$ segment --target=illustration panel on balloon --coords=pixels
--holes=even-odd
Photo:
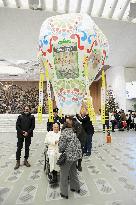
[[[69,44],[63,44],[63,40],[62,43],[59,42],[59,44],[54,45],[53,50],[54,61],[56,73],[58,79],[65,79],[63,78],[70,79],[74,79],[79,77],[78,60],[78,53],[77,44],[75,43],[71,43],[71,40]]]

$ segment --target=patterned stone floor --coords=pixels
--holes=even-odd
[[[30,156],[31,167],[27,168],[23,165],[16,171],[14,171],[16,146],[16,133],[0,133],[0,205],[14,205],[18,204],[43,205],[60,205],[65,203],[65,205],[136,205],[136,131],[125,132],[127,131],[121,132],[116,131],[116,132],[112,134],[112,144],[105,144],[105,135],[101,133],[95,133],[93,140],[93,149],[92,156],[83,159],[83,172],[79,173],[81,192],[80,194],[76,194],[69,192],[69,199],[67,200],[61,198],[59,194],[59,187],[50,187],[48,183],[46,175],[43,170],[44,162],[44,157],[43,153],[44,147],[44,143],[43,145],[45,134],[43,133],[35,133],[32,142]],[[23,149],[22,153],[22,157],[24,153]]]

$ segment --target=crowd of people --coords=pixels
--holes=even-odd
[[[39,92],[38,88],[34,87],[25,88],[17,85],[13,85],[9,86],[8,85],[4,87],[1,86],[0,91],[0,114],[8,113],[9,114],[18,114],[22,112],[23,105],[27,102],[27,104],[29,104],[31,108],[31,112],[33,113],[37,113],[38,106],[39,102]],[[48,113],[47,98],[47,93],[44,89],[44,101],[43,112],[44,114]]]
[[[74,192],[80,193],[80,187],[78,178],[77,169],[82,172],[82,166],[81,164],[83,155],[90,156],[92,147],[92,139],[94,132],[94,128],[90,119],[88,113],[85,108],[80,115],[72,116],[58,117],[58,109],[53,109],[54,117],[54,122],[49,122],[48,120],[47,126],[48,132],[45,138],[45,146],[47,149],[46,155],[48,156],[49,162],[50,172],[47,174],[51,184],[57,183],[58,179],[58,172],[60,172],[60,193],[61,197],[68,199],[68,179],[70,182],[70,190]],[[14,168],[16,171],[20,166],[21,151],[23,147],[23,143],[25,140],[25,149],[24,164],[27,168],[31,166],[28,161],[29,155],[29,148],[31,143],[31,139],[33,136],[33,131],[35,127],[35,120],[34,115],[31,115],[31,110],[30,106],[26,105],[22,114],[18,116],[16,124],[17,136],[16,164]],[[62,162],[61,159],[65,152],[65,157]]]
[[[116,111],[111,113],[110,115],[109,113],[109,119],[105,121],[107,122],[105,123],[107,127],[108,130],[109,128],[109,123],[111,123],[112,128],[112,132],[116,131],[115,130],[115,128],[119,130],[120,131],[124,131],[126,129],[128,132],[131,129],[135,129],[136,132],[136,113],[131,111],[127,113],[124,112],[124,110],[119,110],[121,111]]]
[[[92,146],[92,139],[94,132],[94,128],[90,119],[86,108],[82,109],[80,113],[74,116],[70,116],[66,115],[61,118],[58,114],[58,107],[53,110],[54,119],[51,123],[48,119],[47,126],[47,132],[44,143],[46,148],[45,155],[45,169],[49,168],[48,174],[47,174],[50,184],[53,185],[58,183],[58,172],[60,175],[60,194],[62,198],[68,199],[69,190],[68,189],[68,182],[70,185],[70,191],[80,193],[80,189],[78,176],[77,171],[82,171],[82,156],[91,156]],[[35,120],[34,115],[31,114],[31,109],[28,105],[24,107],[24,112],[18,116],[16,124],[17,136],[18,140],[17,140],[16,163],[14,170],[18,169],[20,166],[21,151],[23,147],[23,143],[25,140],[25,149],[24,164],[27,168],[31,166],[28,161],[29,155],[29,149],[33,135],[33,131],[35,127]],[[125,114],[124,110],[119,110],[121,111],[111,113],[106,121],[107,130],[109,130],[110,122],[112,126],[112,132],[116,128],[122,131],[126,128],[129,132],[129,129],[136,129],[136,113],[129,112],[129,114]],[[48,166],[46,165],[48,161]]]

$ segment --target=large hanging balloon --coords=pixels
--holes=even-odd
[[[67,114],[74,114],[79,113],[81,107],[82,101],[85,95],[89,96],[89,86],[93,81],[100,70],[103,66],[108,54],[108,42],[105,36],[102,32],[90,17],[86,14],[65,14],[51,17],[46,20],[43,24],[40,31],[39,43],[40,59],[45,67],[46,77],[52,84],[57,106],[62,109],[62,113]]]

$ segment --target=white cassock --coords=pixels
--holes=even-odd
[[[60,170],[59,166],[56,164],[58,157],[59,159],[60,154],[58,150],[58,144],[59,143],[55,144],[55,141],[59,141],[60,136],[60,132],[56,133],[53,131],[49,131],[51,132],[48,132],[45,138],[45,142],[44,140],[45,145],[49,146],[48,147],[47,155],[48,155],[50,167],[50,172],[54,171],[52,170],[58,171]]]

